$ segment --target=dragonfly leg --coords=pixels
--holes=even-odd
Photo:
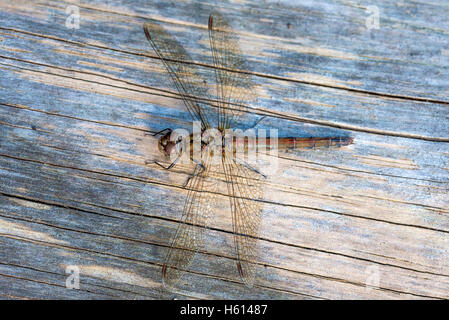
[[[153,134],[151,133],[146,133],[143,135],[148,136],[156,136],[161,134],[166,131],[173,131],[169,128],[165,128],[167,129],[164,129],[160,131]]]
[[[145,164],[150,164],[154,163],[158,165],[164,169],[169,170],[176,164],[179,159],[180,159],[181,155],[178,155],[176,159],[168,166],[166,167],[158,162],[156,161],[145,161]]]
[[[205,170],[205,168],[203,164],[198,162],[193,173],[187,179],[183,186],[185,188],[188,184],[191,179],[196,176],[202,174]]]

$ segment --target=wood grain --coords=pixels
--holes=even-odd
[[[449,299],[449,33],[449,2],[377,1],[380,12],[380,29],[366,29],[367,2],[351,1],[223,1],[217,9],[212,1],[104,1],[0,1],[0,299],[196,299]],[[221,10],[238,34],[251,71],[259,98],[251,103],[252,116],[268,115],[258,126],[281,129],[280,135],[303,136],[352,135],[355,143],[350,147],[279,154],[279,168],[266,182],[256,288],[248,289],[239,280],[233,248],[231,220],[225,188],[219,191],[216,213],[204,247],[183,280],[176,294],[161,289],[161,268],[171,238],[177,228],[187,191],[182,186],[194,167],[182,164],[166,172],[156,165],[145,165],[145,160],[161,159],[155,139],[143,134],[167,128],[190,128],[190,119],[178,94],[169,88],[164,67],[147,42],[141,27],[147,19],[161,25],[183,44],[206,77],[213,73],[207,31],[207,19],[212,9]],[[66,288],[67,265],[80,267],[80,290]],[[79,29],[66,29],[67,6],[79,6],[81,18]],[[365,286],[371,270],[379,270],[379,287]]]

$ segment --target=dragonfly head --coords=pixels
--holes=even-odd
[[[164,155],[167,159],[171,159],[180,156],[183,150],[182,145],[184,144],[180,143],[183,141],[182,136],[180,136],[175,132],[171,130],[170,129],[167,133],[159,138],[158,145],[159,149]]]

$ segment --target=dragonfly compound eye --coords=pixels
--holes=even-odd
[[[181,141],[168,141],[170,140],[165,141],[165,145],[162,145],[162,143],[160,143],[160,149],[167,159],[173,159],[181,155],[181,154],[183,150],[182,145],[182,138]]]

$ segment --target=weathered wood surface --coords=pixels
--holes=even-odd
[[[206,20],[214,5],[205,1],[84,1],[20,1],[0,1],[0,298],[128,299],[205,298],[332,299],[449,298],[449,19],[449,2],[377,1],[380,12],[380,29],[366,29],[368,1],[308,1],[220,2],[219,9],[239,34],[257,85],[259,100],[250,106],[255,113],[270,115],[264,124],[298,135],[341,133],[353,135],[355,145],[337,150],[313,150],[280,156],[278,172],[267,180],[260,244],[260,256],[257,286],[250,290],[240,283],[235,265],[228,202],[223,191],[207,241],[181,285],[183,292],[175,294],[161,289],[161,268],[170,240],[178,224],[186,190],[181,187],[193,168],[183,164],[168,172],[155,165],[145,165],[143,161],[160,157],[154,139],[143,135],[169,127],[189,127],[189,119],[180,98],[168,88],[164,68],[146,41],[141,25],[151,18],[176,36],[206,72],[211,72]],[[81,16],[80,29],[65,28],[68,5],[78,5]],[[67,265],[80,267],[80,290],[66,289]],[[371,271],[379,270],[379,288],[366,288],[367,279]]]

